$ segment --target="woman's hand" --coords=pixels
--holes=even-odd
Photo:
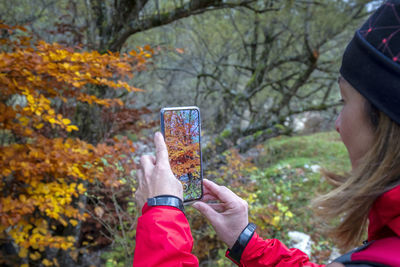
[[[183,190],[182,185],[172,172],[169,162],[167,148],[161,133],[157,132],[154,137],[154,139],[156,150],[156,157],[149,155],[145,155],[140,158],[140,168],[137,173],[137,177],[139,185],[135,195],[137,206],[141,209],[148,199],[149,198],[161,195],[173,195],[183,200]]]
[[[220,186],[204,178],[203,184],[204,186],[204,196],[202,200],[193,204],[192,206],[201,212],[210,222],[214,228],[219,238],[228,245],[229,249],[233,246],[240,234],[248,224],[248,206],[247,202],[239,197],[230,190],[224,186]]]

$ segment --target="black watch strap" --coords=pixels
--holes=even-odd
[[[184,211],[183,201],[179,198],[175,196],[169,195],[162,195],[151,198],[148,198],[147,202],[148,206],[171,206],[180,209],[183,213]]]
[[[233,249],[228,249],[228,253],[227,256],[238,263],[239,265],[241,258],[242,254],[247,245],[252,237],[256,229],[256,225],[253,223],[249,223],[246,227],[241,233],[232,248]]]

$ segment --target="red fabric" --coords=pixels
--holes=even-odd
[[[377,199],[372,208],[369,215],[368,241],[376,240],[392,236],[400,236],[400,186],[398,186],[393,189],[387,192]]]
[[[369,216],[368,241],[375,241],[364,250],[352,254],[351,258],[353,261],[360,260],[375,262],[393,266],[400,266],[400,189],[400,185],[385,193],[376,200],[371,209]]]
[[[255,232],[253,236],[249,242],[244,251],[242,255],[240,267],[253,266],[255,267],[260,266],[271,266],[284,267],[307,266],[313,267],[320,266],[326,266],[324,265],[320,265],[310,262],[308,256],[303,252],[297,249],[289,249],[282,243],[276,239],[268,239],[264,240]]]
[[[149,207],[146,203],[142,210],[142,215],[138,220],[136,236],[136,245],[133,264],[134,267],[143,266],[188,266],[199,266],[198,259],[191,252],[193,245],[193,240],[188,222],[183,212],[176,208],[165,206]],[[264,240],[254,233],[242,256],[242,260],[240,266],[299,266],[309,266],[313,267],[325,265],[318,265],[310,262],[306,254],[297,249],[289,249],[277,239],[270,239]]]
[[[191,252],[193,245],[193,240],[188,222],[183,212],[177,208],[166,206],[149,207],[146,202],[142,210],[142,215],[138,220],[136,235],[136,244],[133,263],[133,267],[146,266],[169,267],[173,266],[186,267],[199,266],[198,260]]]
[[[369,261],[384,264],[388,266],[400,266],[400,257],[399,253],[400,243],[400,237],[391,237],[389,238],[382,239],[374,242],[366,249],[356,253],[352,254],[351,259],[354,261]]]
[[[133,266],[199,266],[198,259],[191,252],[193,245],[193,240],[188,222],[183,212],[176,208],[163,206],[151,207],[143,206],[142,215],[138,221],[136,236],[136,246],[134,256]],[[391,266],[400,266],[399,260],[396,256],[400,246],[398,240],[400,236],[400,186],[387,192],[376,200],[372,208],[369,217],[370,223],[368,231],[368,239],[376,241],[366,249],[352,255],[352,260],[368,260],[380,262],[382,255],[394,255],[393,259],[398,261],[389,261]],[[240,266],[271,266],[284,267],[307,266],[315,267],[324,266],[309,262],[307,255],[298,249],[289,249],[277,239],[268,239],[264,240],[255,233],[243,252]]]

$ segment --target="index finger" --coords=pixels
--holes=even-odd
[[[217,184],[207,179],[205,179],[204,178],[203,183],[209,193],[213,194],[216,198],[223,202],[229,202],[233,200],[234,198],[238,198],[238,196],[229,189],[226,187],[217,185]]]
[[[161,133],[160,132],[156,132],[154,138],[155,145],[156,149],[156,161],[157,163],[166,162],[169,164],[168,152],[167,147],[165,143],[164,139]]]

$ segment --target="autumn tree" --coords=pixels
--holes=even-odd
[[[117,188],[121,183],[121,177],[128,177],[134,167],[131,156],[134,151],[132,141],[115,135],[123,129],[134,129],[138,126],[139,116],[146,111],[133,110],[128,118],[124,101],[118,98],[99,97],[92,88],[112,88],[117,91],[137,92],[141,91],[122,79],[133,78],[133,72],[143,70],[147,59],[153,55],[150,47],[140,48],[125,54],[111,53],[100,54],[95,51],[82,51],[79,47],[68,48],[56,43],[51,44],[32,38],[25,28],[0,24],[1,35],[0,70],[0,168],[0,235],[18,254],[17,259],[2,257],[2,265],[6,259],[10,265],[21,264],[66,265],[60,261],[63,250],[70,253],[76,250],[80,224],[89,216],[86,212],[87,190],[92,183],[101,183],[104,187]],[[88,119],[102,121],[113,120],[114,123],[103,138],[92,144],[78,138],[80,130],[76,123],[78,111],[84,108],[95,108],[99,110],[99,117]]]
[[[114,90],[113,88],[126,85],[114,80],[112,72],[124,75],[131,71],[123,67],[105,63],[106,68],[102,68],[101,60],[116,54],[107,51],[116,52],[130,50],[127,40],[134,34],[153,28],[171,23],[180,19],[212,10],[242,6],[246,8],[254,8],[255,0],[209,1],[150,1],[144,0],[138,1],[122,0],[124,1],[38,0],[29,1],[17,0],[12,2],[6,1],[1,3],[0,13],[2,18],[11,24],[24,24],[42,39],[47,41],[44,46],[48,46],[49,60],[58,66],[48,65],[53,68],[51,82],[30,69],[43,63],[35,57],[23,56],[27,61],[33,60],[22,77],[39,76],[51,86],[54,91],[48,90],[51,94],[32,94],[33,100],[29,95],[29,100],[34,102],[43,95],[44,103],[39,105],[43,110],[38,116],[44,120],[34,119],[40,129],[35,128],[36,124],[30,124],[29,115],[21,123],[49,139],[56,138],[77,138],[92,148],[104,144],[113,146],[115,142],[114,136],[128,130],[136,130],[145,127],[152,127],[154,123],[137,123],[139,116],[150,111],[145,109],[131,109],[137,105],[131,90]],[[111,201],[103,199],[112,191],[104,190],[108,185],[98,187],[89,182],[84,184],[88,194],[78,194],[78,203],[83,203],[86,210],[92,214],[104,214]],[[80,61],[87,69],[76,69],[74,58],[53,51],[63,50],[73,52],[69,47],[81,47],[81,52],[92,60]],[[4,97],[3,105],[22,108],[26,108],[28,95],[21,95],[11,92]],[[77,240],[80,234],[90,232],[92,228],[85,224],[78,223],[77,227],[69,226],[55,229],[65,235],[73,236]],[[19,142],[31,142],[36,146],[40,146],[36,139],[30,137],[21,141],[11,133],[5,132],[4,137],[6,145]],[[96,221],[91,221],[92,225],[105,227],[104,216],[97,216]],[[53,112],[46,113],[47,106],[51,106],[56,116],[52,119],[45,116],[52,116]],[[26,48],[36,51],[41,46],[25,44]],[[125,106],[121,106],[119,102],[109,100],[123,98]],[[111,170],[116,164],[98,167]],[[59,47],[48,44],[55,41],[64,45]],[[142,67],[142,62],[136,61],[135,69]],[[119,175],[111,172],[106,173],[114,178]],[[146,57],[139,51],[137,59]],[[57,75],[59,70],[70,76]],[[33,90],[30,85],[37,86],[30,81],[26,85]],[[86,52],[88,50],[97,50],[98,52]],[[8,44],[7,49],[12,49],[12,45]],[[106,160],[117,159],[117,157],[111,157]],[[113,236],[109,232],[104,236]],[[67,79],[74,79],[73,84]],[[64,254],[59,259],[68,257]],[[84,71],[91,75],[86,77]],[[91,205],[88,211],[87,202]],[[31,162],[35,162],[32,154]],[[105,77],[105,81],[98,77]],[[47,145],[43,141],[40,145]],[[97,231],[98,235],[104,231]],[[112,150],[106,152],[112,154]]]

